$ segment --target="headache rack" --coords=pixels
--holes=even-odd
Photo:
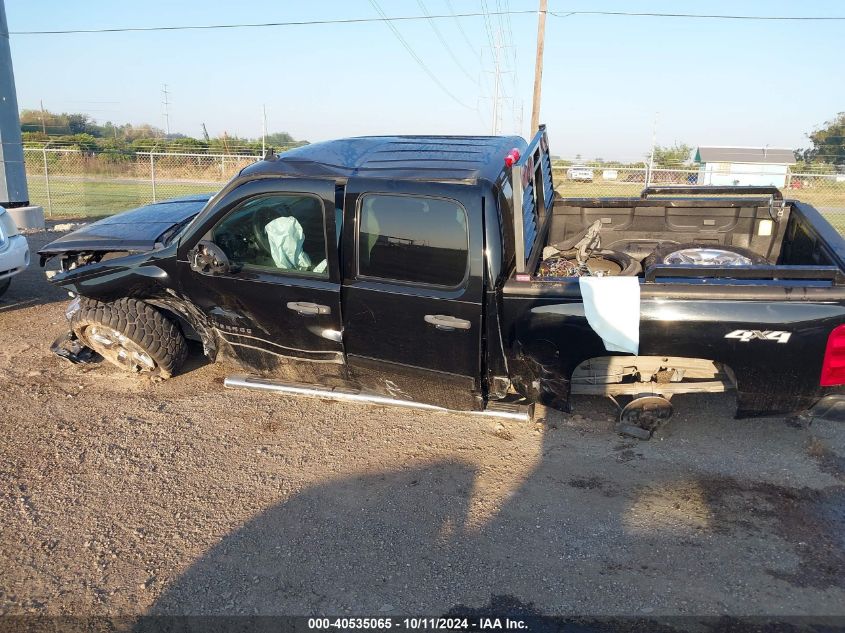
[[[551,161],[548,151],[549,145],[545,125],[541,125],[525,151],[511,168],[511,185],[513,193],[514,207],[513,217],[517,274],[532,273],[538,266],[551,217],[554,198]]]

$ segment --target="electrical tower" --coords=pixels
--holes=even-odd
[[[507,68],[503,62],[503,50],[512,47],[502,44],[503,37],[502,30],[493,33],[491,41],[492,70],[486,71],[492,74],[493,86],[491,101],[492,110],[491,123],[491,135],[501,135],[504,103],[509,100],[514,103],[514,97],[506,94],[503,76],[515,72]]]
[[[169,97],[169,92],[167,86],[167,84],[163,84],[162,95],[163,95],[163,99],[162,103],[163,107],[163,115],[165,123],[165,130],[168,137],[170,136],[170,119],[169,108],[170,104]]]

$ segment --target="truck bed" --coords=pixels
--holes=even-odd
[[[526,390],[536,385],[539,399],[568,407],[570,393],[659,393],[669,397],[673,393],[705,390],[736,389],[738,417],[799,411],[841,391],[820,381],[829,337],[845,316],[845,241],[812,206],[784,199],[775,188],[647,188],[639,198],[592,198],[538,197],[540,170],[534,170],[522,192],[522,213],[514,219],[514,234],[524,238],[524,249],[517,238],[516,268],[504,284],[502,294],[502,338]],[[601,255],[609,251],[639,263],[608,274],[640,277],[636,307],[619,299],[619,315],[638,311],[638,343],[635,352],[610,349],[589,320],[582,290],[583,277],[594,275],[597,269],[561,267],[565,275],[548,275],[549,265],[540,273],[544,247],[569,243],[566,259],[575,256],[571,244],[593,223],[600,225]],[[719,250],[743,249],[753,263],[745,265],[703,265],[669,263],[650,255],[678,244]],[[660,376],[682,376],[678,385],[659,385]],[[690,380],[703,367],[709,368],[710,377]]]
[[[694,243],[715,246],[732,246],[750,250],[777,266],[841,267],[845,241],[814,208],[794,201],[782,201],[737,197],[729,198],[606,198],[602,199],[560,198],[555,200],[544,245],[556,244],[571,239],[598,220],[601,224],[602,248],[622,252],[641,262],[660,245]]]

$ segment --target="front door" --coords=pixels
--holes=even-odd
[[[482,327],[483,247],[481,196],[477,187],[445,184],[432,184],[366,179],[359,179],[348,182],[345,209],[344,256],[346,277],[343,284],[344,338],[350,375],[363,387],[393,397],[464,410],[479,409],[482,403],[479,381]]]
[[[344,384],[346,377],[341,330],[340,285],[335,224],[334,182],[299,179],[265,178],[240,185],[218,202],[218,207],[190,241],[180,245],[179,256],[183,292],[204,314],[217,335],[223,352],[232,355],[251,372],[291,381],[318,384]],[[223,270],[204,270],[190,263],[195,250],[210,245],[223,253],[228,261]]]

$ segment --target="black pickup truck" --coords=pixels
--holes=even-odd
[[[186,355],[186,338],[201,341],[206,356],[235,359],[246,371],[227,379],[227,385],[519,417],[536,401],[568,411],[572,394],[607,395],[620,404],[620,431],[645,438],[671,414],[674,393],[736,391],[737,417],[801,412],[815,417],[843,417],[845,403],[845,241],[812,206],[783,199],[777,188],[652,188],[637,198],[568,199],[555,191],[545,128],[529,143],[518,137],[364,137],[312,144],[264,159],[244,169],[217,194],[155,204],[101,220],[57,240],[40,250],[42,266],[53,257],[61,261],[51,280],[76,296],[69,308],[70,332],[53,346],[58,353],[78,362],[95,352],[127,370],[167,377],[177,372]]]

